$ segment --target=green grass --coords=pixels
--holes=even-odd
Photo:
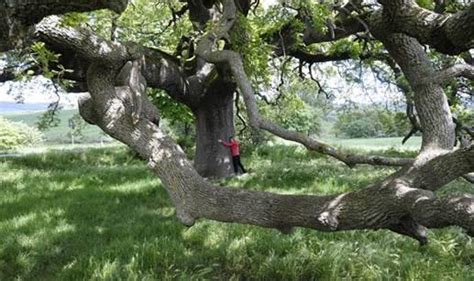
[[[322,141],[334,146],[339,147],[345,150],[355,150],[365,152],[369,152],[374,151],[378,153],[382,150],[394,150],[397,152],[413,152],[418,151],[421,146],[421,137],[411,137],[406,143],[402,145],[401,142],[403,138],[399,137],[373,138],[364,138],[344,139],[333,137],[326,136],[321,138],[317,137],[315,139],[321,139]],[[275,138],[272,142],[278,145],[280,144],[289,145],[299,145],[297,143],[277,138]]]
[[[164,189],[143,163],[135,159],[122,146],[105,149],[92,149],[80,152],[53,152],[10,159],[0,159],[0,280],[198,280],[205,279],[228,280],[474,280],[474,242],[458,229],[454,228],[430,232],[430,245],[420,248],[416,241],[385,231],[361,231],[325,233],[300,228],[290,235],[282,235],[278,231],[251,226],[219,223],[205,220],[188,229],[176,221],[173,208]],[[218,184],[237,186],[250,189],[303,194],[326,194],[359,189],[393,171],[389,169],[363,166],[351,170],[333,160],[303,151],[298,146],[277,146],[257,148],[243,157],[243,161],[253,172],[249,175],[222,181]],[[443,191],[472,192],[472,187],[462,181],[455,181]]]
[[[368,138],[346,139],[330,138],[324,139],[329,143],[342,147],[347,148],[351,148],[365,151],[376,150],[384,150],[393,149],[399,151],[417,151],[421,146],[421,137],[412,137],[404,144],[401,143],[403,138],[401,137],[388,137],[384,138]]]
[[[82,152],[87,149],[106,148],[118,148],[126,146],[119,142],[114,140],[109,142],[99,143],[77,143],[73,145],[69,144],[61,144],[47,143],[39,144],[31,146],[23,146],[12,150],[4,151],[0,150],[0,157],[5,154],[13,156],[23,156],[33,154],[38,154],[52,152],[56,153],[67,152],[72,152],[70,153],[78,152]]]
[[[72,141],[68,135],[70,129],[68,126],[68,121],[73,115],[78,113],[78,109],[59,110],[58,116],[61,121],[58,126],[49,128],[48,130],[44,131],[44,135],[45,143],[50,144],[66,143],[70,143]],[[22,122],[35,128],[40,116],[44,113],[40,112],[23,112],[21,113],[17,113],[3,114],[2,116],[12,121],[17,122]],[[101,138],[105,140],[105,139],[109,139],[103,135],[101,130],[99,127],[87,124],[83,132],[83,139],[76,139],[77,142],[87,143],[96,142],[100,142]]]

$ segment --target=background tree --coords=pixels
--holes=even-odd
[[[40,131],[21,122],[11,122],[7,120],[0,116],[0,151],[6,151],[11,150],[23,146],[27,146],[37,144],[42,141],[42,135]]]
[[[350,109],[340,114],[334,125],[336,135],[351,138],[378,137],[403,137],[410,129],[410,124],[408,119],[404,113],[400,112],[393,112],[386,109],[374,108],[369,108],[365,109]]]
[[[138,42],[128,43],[98,36],[93,30],[71,26],[58,17],[48,17],[35,26],[35,34],[51,49],[63,54],[59,62],[67,68],[76,69],[71,79],[84,83],[91,96],[80,101],[80,112],[85,120],[97,125],[110,135],[128,145],[142,156],[164,184],[177,210],[177,217],[186,225],[193,225],[196,219],[205,218],[226,222],[245,223],[280,229],[283,233],[296,226],[326,231],[385,228],[415,238],[423,244],[427,242],[425,229],[456,225],[465,229],[470,236],[474,235],[474,198],[470,194],[445,197],[435,195],[435,191],[447,183],[474,170],[474,148],[471,143],[461,149],[455,148],[455,126],[444,88],[451,81],[460,75],[472,80],[474,71],[466,52],[474,46],[474,4],[459,4],[455,14],[441,14],[421,7],[413,0],[378,0],[381,10],[361,1],[326,3],[307,1],[286,1],[263,18],[271,29],[254,33],[249,30],[250,1],[205,1],[189,1],[185,3],[195,35],[187,39],[189,48],[184,61],[173,55]],[[260,114],[255,94],[257,89],[252,73],[259,69],[265,74],[264,59],[254,60],[255,42],[267,42],[273,49],[273,56],[294,57],[299,61],[297,72],[311,76],[311,67],[316,63],[333,60],[355,59],[360,60],[380,54],[402,72],[411,91],[422,135],[422,147],[416,159],[405,159],[351,154],[303,134],[277,125]],[[199,146],[209,146],[204,157],[220,155],[209,141],[223,132],[214,130],[217,126],[233,130],[232,97],[236,89],[243,98],[249,125],[256,129],[262,129],[285,139],[301,143],[309,149],[326,154],[351,166],[358,164],[372,164],[402,166],[400,170],[383,180],[358,191],[329,196],[285,195],[217,187],[199,175],[173,140],[163,132],[157,124],[156,108],[146,98],[142,98],[143,109],[138,120],[131,118],[135,113],[131,105],[136,93],[133,80],[127,85],[117,85],[117,74],[129,62],[136,62],[148,87],[161,89],[190,108],[197,120],[197,144],[196,167],[203,175],[207,174],[199,165]],[[15,2],[1,10],[8,20],[9,34],[2,38],[4,49],[23,42],[21,31],[46,15],[78,9],[82,11],[106,7],[119,12],[123,11],[126,1],[110,1],[106,3],[83,1],[80,9],[75,5],[41,4],[41,9],[33,10]],[[443,69],[435,68],[422,43],[447,55],[468,57],[462,62]],[[365,48],[375,41],[379,43],[373,49]],[[435,10],[448,9],[436,3]],[[173,12],[172,20],[176,20],[178,12]],[[252,41],[255,37],[266,40]]]
[[[69,119],[68,120],[68,126],[70,130],[68,133],[71,139],[72,144],[76,143],[75,142],[75,139],[78,138],[83,137],[83,130],[85,129],[86,125],[85,121],[81,117],[80,115],[76,114]]]

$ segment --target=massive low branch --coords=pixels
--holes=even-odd
[[[452,152],[441,155],[421,165],[415,164],[407,171],[406,176],[409,180],[412,187],[435,191],[446,184],[457,178],[461,174],[469,175],[469,173],[474,172],[474,145],[472,145],[468,148],[462,149],[458,149]]]
[[[116,63],[123,64],[125,61],[138,59],[141,55],[137,52],[133,53],[125,45],[110,41],[94,35],[89,32],[69,27],[56,28],[60,25],[61,18],[54,16],[46,18],[38,24],[36,26],[35,34],[50,45],[59,45],[67,49],[72,50],[79,55],[83,57],[87,57],[95,61],[102,61],[105,63]]]

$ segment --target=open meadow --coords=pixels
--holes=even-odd
[[[220,223],[204,220],[189,229],[180,224],[175,217],[175,211],[165,191],[143,162],[137,159],[123,145],[108,148],[73,151],[54,151],[0,160],[0,280],[196,280],[200,279],[233,280],[474,280],[474,242],[457,228],[429,231],[429,245],[420,248],[417,241],[384,230],[325,233],[299,228],[287,236],[276,231],[253,226]],[[250,174],[221,181],[221,185],[294,194],[328,194],[359,189],[389,174],[394,169],[363,166],[350,169],[338,162],[306,151],[296,146],[274,145],[245,151],[243,161],[251,170]],[[460,179],[443,188],[440,192],[472,192],[472,186]]]

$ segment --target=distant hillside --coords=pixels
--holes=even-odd
[[[71,140],[68,134],[71,130],[68,126],[68,121],[74,114],[79,113],[77,109],[60,110],[59,113],[60,122],[58,126],[49,129],[43,132],[46,143],[69,143]],[[10,120],[17,122],[21,121],[31,126],[36,127],[36,123],[38,122],[39,118],[44,111],[18,113],[18,111],[14,113],[4,113],[2,106],[1,108],[0,115]],[[84,138],[76,140],[77,142],[88,143],[93,143],[100,142],[101,140],[109,140],[109,138],[102,134],[101,129],[96,126],[87,124],[87,125],[83,132]]]
[[[24,112],[39,111],[46,110],[49,104],[47,103],[23,103],[25,104],[13,102],[1,102],[0,100],[0,115],[2,115],[6,113],[17,113]]]

